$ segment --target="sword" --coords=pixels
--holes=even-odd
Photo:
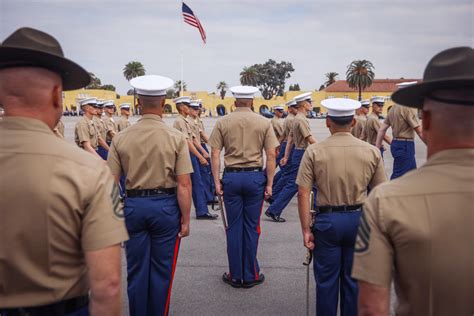
[[[303,263],[306,267],[306,315],[309,316],[310,314],[310,295],[309,291],[310,273],[310,265],[312,261],[313,255],[312,251],[308,248],[307,253],[305,259]],[[314,205],[314,193],[312,190],[310,193],[310,206],[311,222],[310,226],[312,229],[314,222],[314,212],[315,214]]]
[[[228,226],[228,224],[226,212],[223,200],[223,198],[221,195],[217,195],[218,199],[219,207],[221,214],[222,219],[225,230],[227,230]]]

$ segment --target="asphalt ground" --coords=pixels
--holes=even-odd
[[[302,265],[306,255],[306,251],[303,245],[297,209],[297,201],[295,197],[281,215],[287,219],[286,223],[275,223],[262,216],[261,225],[262,232],[259,242],[258,256],[260,267],[266,278],[264,284],[250,289],[235,289],[223,283],[221,279],[222,274],[227,271],[227,260],[225,234],[221,219],[213,221],[196,221],[193,212],[191,218],[191,235],[182,241],[172,291],[170,313],[172,315],[306,315],[306,267]],[[319,142],[330,136],[324,120],[312,119],[310,124],[313,134]],[[78,118],[74,117],[64,117],[66,140],[73,142],[74,136],[74,125]],[[426,146],[417,138],[416,143],[416,155],[418,167],[426,161]],[[310,314],[315,315],[315,283],[311,266],[310,277]],[[383,156],[388,178],[392,172],[393,159],[388,149]],[[124,259],[123,263],[124,277],[124,315],[128,314],[126,295],[126,263]],[[205,131],[210,134],[217,118],[204,118]],[[174,118],[165,118],[166,125],[172,126]],[[396,300],[393,290],[391,298],[392,312]],[[131,123],[136,122],[139,117],[131,117]],[[263,212],[269,206],[264,205]],[[392,135],[390,129],[387,134]]]

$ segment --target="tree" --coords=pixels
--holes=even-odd
[[[100,89],[101,87],[101,81],[94,73],[90,72],[89,73],[91,79],[90,83],[84,88],[89,89]]]
[[[103,85],[102,84],[101,89],[111,91],[116,91],[116,87],[114,85],[110,84],[105,84],[107,85]]]
[[[228,86],[225,81],[220,81],[217,86],[217,89],[220,90],[220,96],[222,100],[223,100],[226,94],[226,93]]]
[[[133,95],[134,93],[134,89],[130,89],[127,91],[127,95]]]
[[[134,78],[137,77],[145,75],[146,72],[144,67],[142,63],[137,61],[132,61],[128,63],[127,63],[124,68],[123,70],[123,74],[127,81],[129,81]],[[135,107],[136,101],[136,92],[134,88],[134,94],[133,92],[134,97],[134,101],[133,107]]]
[[[291,73],[295,70],[290,62],[282,61],[278,63],[274,60],[270,59],[263,64],[255,64],[249,67],[244,67],[243,71],[240,74],[241,78],[240,79],[241,83],[247,85],[253,85],[258,87],[264,99],[268,100],[276,96],[282,96],[285,88],[285,81],[291,77]]]
[[[289,87],[289,91],[299,91],[301,90],[299,84],[297,83],[293,85],[290,85]]]
[[[176,93],[174,89],[168,89],[166,92],[166,97],[167,99],[171,99],[175,98],[175,93]]]
[[[181,80],[177,80],[174,85],[175,94],[175,97],[179,97],[181,92]],[[183,91],[187,91],[187,85],[185,81],[183,81]]]
[[[354,89],[358,89],[359,93],[359,97],[358,99],[360,102],[362,98],[361,94],[363,90],[371,86],[375,76],[374,71],[374,66],[370,61],[366,60],[354,60],[348,67],[346,73],[346,81],[349,86]]]
[[[325,83],[324,83],[326,87],[327,87],[332,84],[337,80],[337,76],[340,75],[336,72],[330,72],[325,74],[326,79]]]
[[[325,89],[325,85],[323,84],[322,84],[319,89],[319,91],[321,91]]]

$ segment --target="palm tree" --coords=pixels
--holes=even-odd
[[[258,74],[255,68],[253,67],[244,67],[243,71],[240,74],[240,81],[242,85],[246,85],[255,86],[257,85],[257,80]]]
[[[217,89],[220,90],[220,95],[222,100],[223,100],[226,94],[226,93],[228,86],[226,82],[224,81],[220,81],[217,86]]]
[[[325,84],[326,88],[327,87],[336,81],[337,77],[339,74],[336,72],[330,72],[325,74],[326,79],[327,79],[324,84]]]
[[[175,82],[174,87],[175,92],[177,97],[180,96],[181,92],[181,80],[179,80]],[[187,91],[187,85],[185,81],[183,81],[182,85],[183,91]]]
[[[375,76],[374,71],[374,66],[370,61],[366,60],[354,60],[348,67],[346,74],[346,81],[349,86],[354,89],[358,89],[359,93],[359,102],[362,99],[361,94],[362,90],[371,86]]]
[[[137,61],[132,61],[128,63],[127,63],[124,68],[123,70],[123,74],[127,81],[129,81],[134,78],[136,77],[145,75],[145,69],[142,63]],[[134,94],[133,92],[134,98],[134,102],[133,107],[135,110],[136,98],[136,92],[134,88]]]

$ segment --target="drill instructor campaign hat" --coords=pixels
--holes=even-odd
[[[15,67],[39,67],[48,69],[62,76],[63,90],[72,90],[81,88],[89,84],[91,79],[89,73],[83,68],[74,62],[64,57],[62,49],[58,41],[52,36],[39,30],[26,27],[17,30],[4,40],[0,46],[0,69]]]
[[[457,100],[448,100],[433,96],[431,92],[436,90],[453,89],[474,89],[474,50],[470,47],[455,47],[443,51],[434,56],[429,62],[425,69],[422,82],[399,89],[393,93],[392,100],[396,103],[410,107],[419,108],[423,108],[424,98],[427,97],[442,102],[463,105],[474,105],[474,100],[467,101]]]

